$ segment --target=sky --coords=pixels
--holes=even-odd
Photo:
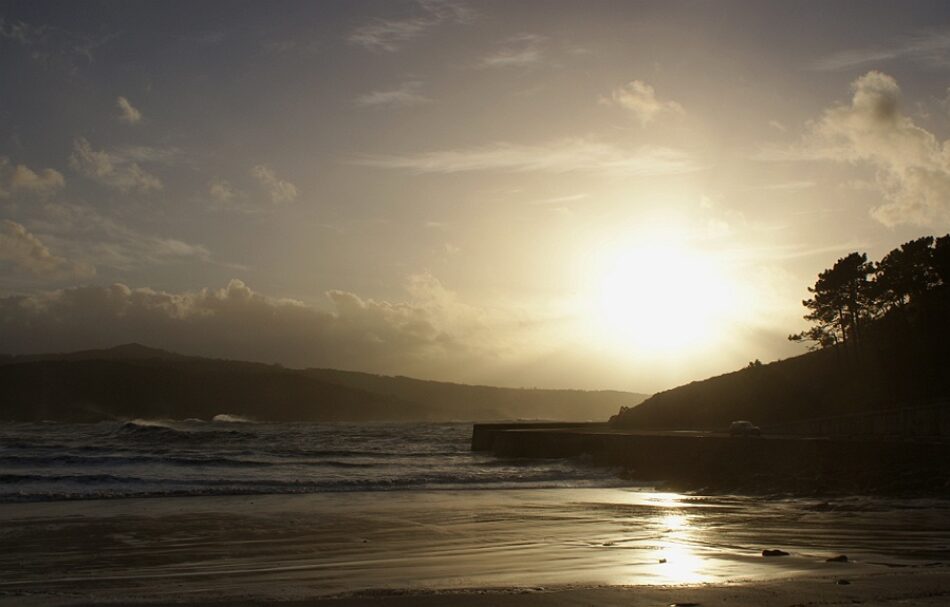
[[[950,5],[944,2],[608,2],[413,0],[319,2],[0,2],[0,350],[17,354],[103,347],[134,341],[192,354],[510,386],[654,391],[805,351],[786,337],[804,328],[802,301],[819,272],[853,250],[875,259],[910,238],[950,231]]]

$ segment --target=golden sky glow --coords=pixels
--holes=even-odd
[[[914,1],[888,7],[818,3],[482,2],[408,1],[283,4],[280,11],[252,5],[240,12],[211,1],[192,8],[184,24],[175,5],[126,3],[89,7],[41,3],[0,8],[0,66],[14,83],[0,94],[0,334],[10,351],[59,351],[137,341],[189,353],[503,385],[626,389],[647,392],[802,351],[785,338],[803,327],[801,301],[817,273],[854,249],[876,256],[911,238],[950,230],[949,80],[950,30],[938,26],[945,4]]]

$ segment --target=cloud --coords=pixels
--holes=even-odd
[[[42,277],[57,278],[67,277],[80,278],[95,275],[95,269],[90,265],[79,262],[73,262],[53,254],[43,242],[22,225],[10,220],[1,220],[0,225],[0,267],[11,265],[14,271]]]
[[[120,111],[119,120],[128,124],[138,124],[142,119],[142,113],[136,108],[123,96],[118,96],[116,104]]]
[[[404,107],[428,103],[432,100],[417,92],[422,83],[417,81],[407,81],[394,89],[373,91],[359,96],[355,99],[356,106],[377,108],[386,107]]]
[[[70,166],[79,173],[106,186],[125,193],[135,192],[144,193],[163,189],[163,185],[160,179],[141,168],[135,158],[134,152],[140,152],[151,148],[132,148],[124,153],[120,151],[109,152],[104,150],[100,151],[93,150],[87,139],[81,137],[74,140],[73,152],[70,158]]]
[[[12,193],[27,193],[39,196],[47,196],[64,187],[65,183],[63,175],[54,169],[48,168],[36,172],[24,165],[19,164],[11,169],[9,161],[6,157],[0,157],[0,198],[8,197]]]
[[[819,59],[810,67],[820,71],[836,71],[901,59],[907,59],[931,67],[945,67],[950,65],[950,31],[932,31],[905,37],[896,41],[890,45],[870,48],[844,50]]]
[[[793,191],[813,188],[818,184],[814,181],[810,180],[799,180],[795,181],[783,182],[764,185],[756,189],[775,191]]]
[[[58,27],[47,25],[35,26],[20,20],[8,21],[0,16],[0,38],[12,41],[27,49],[32,60],[39,62],[48,68],[59,66],[73,73],[79,68],[79,59],[86,65],[93,63],[95,51],[115,37],[114,33],[93,37],[80,35]]]
[[[251,175],[266,189],[271,202],[276,205],[295,201],[298,191],[295,185],[287,181],[282,180],[277,177],[274,170],[264,165],[257,165],[251,168]]]
[[[236,198],[237,192],[229,182],[223,179],[215,178],[209,183],[209,194],[213,200],[220,205],[226,206]]]
[[[416,5],[421,15],[395,19],[377,19],[354,29],[347,37],[348,41],[374,51],[396,52],[407,42],[419,37],[431,29],[444,23],[465,23],[471,20],[474,13],[464,3],[447,0],[417,0]]]
[[[28,191],[40,194],[47,194],[64,187],[65,182],[62,174],[55,170],[49,168],[42,170],[39,174],[33,171],[24,165],[17,165],[10,180],[11,189],[15,191]]]
[[[409,277],[405,301],[395,302],[368,299],[347,291],[327,292],[328,311],[293,300],[270,297],[253,290],[240,280],[232,280],[225,288],[183,292],[169,292],[121,285],[68,288],[40,294],[0,298],[0,342],[10,352],[61,351],[135,341],[189,353],[281,363],[296,366],[331,366],[389,372],[433,373],[435,368],[450,370],[479,359],[493,358],[492,338],[481,311],[465,304],[429,273]]]
[[[613,90],[609,99],[603,98],[602,103],[617,105],[633,113],[641,125],[645,126],[663,115],[682,115],[684,111],[681,105],[674,101],[661,101],[656,96],[655,90],[651,85],[639,80],[635,80]]]
[[[541,36],[525,33],[508,39],[502,43],[500,48],[481,58],[477,64],[481,68],[531,67],[542,63],[544,57],[541,46],[545,39]]]
[[[778,131],[783,133],[787,132],[787,127],[779,121],[775,120],[770,120],[768,123],[770,127],[774,128]]]
[[[55,244],[58,249],[70,252],[70,257],[84,260],[91,264],[125,270],[151,265],[162,265],[184,261],[213,262],[212,257],[208,249],[202,245],[186,242],[176,238],[146,233],[101,214],[91,207],[72,204],[48,204],[43,207],[44,217],[31,221],[31,225],[42,229],[46,239]]]
[[[7,20],[0,18],[0,38],[11,40],[26,46],[32,45],[41,42],[46,35],[49,29],[48,27],[35,27],[22,21],[18,21],[8,22]]]
[[[575,202],[589,198],[589,193],[576,193],[573,194],[557,196],[531,201],[527,204],[540,206],[547,205],[562,205],[569,202]]]
[[[700,169],[684,152],[666,147],[642,146],[632,151],[594,140],[577,138],[560,140],[538,145],[527,145],[501,142],[474,148],[447,150],[404,155],[366,156],[356,160],[356,164],[380,168],[406,170],[417,173],[452,173],[472,171],[541,172],[553,173],[588,172],[613,175],[642,176],[686,173]]]
[[[806,138],[796,147],[763,150],[758,157],[765,160],[829,160],[873,167],[876,173],[876,184],[887,202],[871,211],[872,216],[884,225],[891,226],[902,224],[926,225],[950,223],[950,141],[938,139],[934,134],[918,125],[900,110],[901,91],[895,78],[878,71],[871,71],[852,82],[852,101],[825,110],[819,119],[809,124]]]

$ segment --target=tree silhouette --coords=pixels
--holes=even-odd
[[[927,236],[906,242],[885,255],[879,263],[868,262],[866,254],[855,252],[837,260],[833,267],[820,273],[814,286],[809,288],[812,297],[802,302],[809,312],[803,317],[814,324],[806,330],[789,336],[790,341],[813,341],[813,348],[846,343],[858,348],[866,328],[878,321],[894,316],[904,323],[910,322],[909,308],[918,308],[917,303],[933,309],[936,304],[935,294],[944,297],[950,282],[950,234],[937,238]]]
[[[875,287],[874,291],[875,299],[883,308],[882,313],[895,309],[901,309],[914,298],[921,296],[941,283],[940,277],[934,266],[934,253],[933,246],[935,240],[931,235],[907,242],[885,255],[876,267]]]
[[[814,295],[801,303],[810,311],[804,318],[815,323],[813,327],[798,334],[792,335],[788,338],[795,341],[812,341],[822,347],[852,340],[856,343],[860,340],[863,326],[868,319],[872,292],[870,277],[874,269],[873,264],[868,262],[866,254],[854,252],[837,261],[831,269],[821,272],[814,287],[809,287],[809,292]]]

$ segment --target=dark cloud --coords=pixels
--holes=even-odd
[[[288,364],[294,366],[332,366],[394,372],[416,372],[467,364],[483,354],[475,334],[480,327],[475,311],[457,302],[432,276],[424,275],[414,278],[411,285],[412,303],[393,303],[362,298],[353,293],[338,291],[327,293],[333,308],[327,312],[294,300],[273,298],[254,291],[239,280],[232,280],[226,288],[177,293],[142,288],[134,289],[122,284],[68,288],[47,293],[0,298],[0,339],[6,352],[20,353],[73,350],[136,341],[187,353]]]

